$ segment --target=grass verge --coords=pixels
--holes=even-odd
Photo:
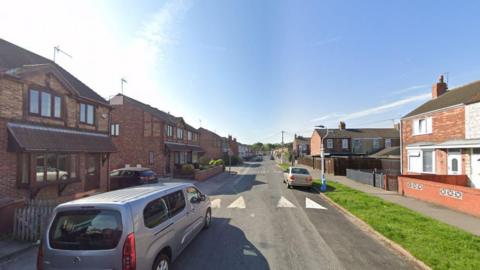
[[[325,195],[371,226],[375,230],[391,240],[397,243],[407,250],[418,259],[422,261],[433,269],[480,269],[480,237],[425,216],[414,211],[369,195],[335,182],[329,181]],[[314,180],[314,185],[319,185],[322,181]]]

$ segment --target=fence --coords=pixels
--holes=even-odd
[[[40,239],[42,234],[45,230],[51,214],[57,203],[52,201],[33,200],[26,202],[25,207],[16,209],[14,215],[13,236],[16,240],[27,241],[36,241]]]
[[[346,174],[347,178],[351,179],[358,182],[376,187],[387,190],[398,191],[398,174],[396,175],[389,174],[385,171],[379,170],[361,170],[347,169]]]

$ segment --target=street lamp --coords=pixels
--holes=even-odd
[[[321,157],[321,181],[322,179],[321,191],[326,191],[326,181],[325,177],[324,158],[324,154],[325,156],[324,149],[324,139],[328,136],[329,132],[328,128],[326,126],[322,125],[317,125],[316,128],[319,128],[326,129],[327,132],[323,138],[320,133],[321,141],[320,155]]]

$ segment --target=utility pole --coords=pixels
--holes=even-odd
[[[281,132],[282,136],[282,140],[281,143],[282,147],[281,147],[282,149],[281,152],[282,150],[281,155],[281,163],[285,163],[284,160],[284,135],[285,131],[282,130]]]

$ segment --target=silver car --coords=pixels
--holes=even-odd
[[[211,201],[192,184],[176,183],[163,184],[148,185],[118,190],[80,199],[57,206],[39,248],[37,263],[37,269],[117,269],[132,270],[155,269],[162,270],[169,269],[170,264],[203,228],[208,228],[211,222]]]
[[[290,167],[284,171],[283,178],[283,182],[286,183],[288,188],[290,188],[294,186],[297,186],[312,187],[312,183],[313,181],[312,177],[307,169],[299,167]]]

